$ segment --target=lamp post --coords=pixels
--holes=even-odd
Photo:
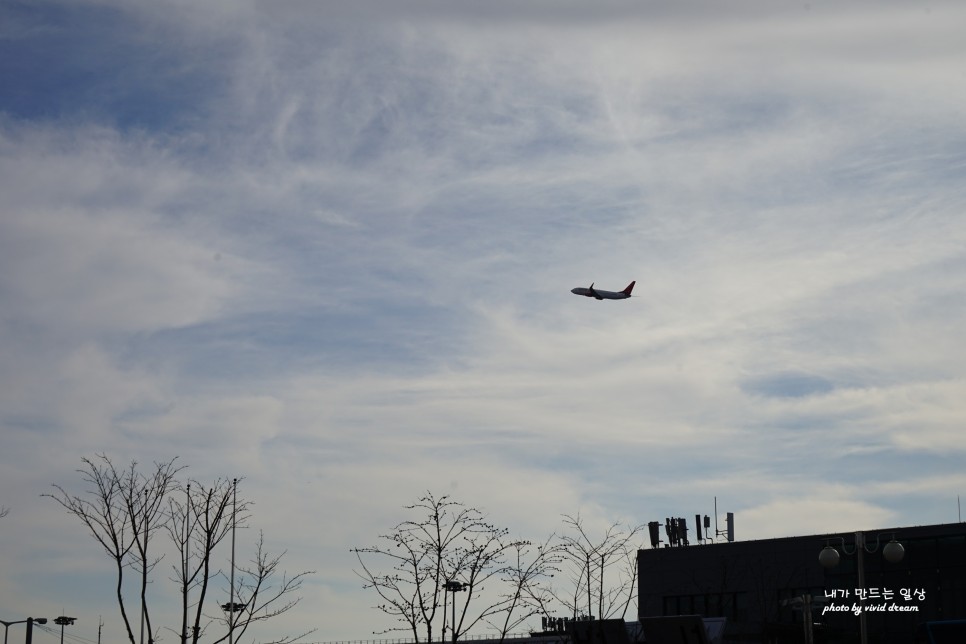
[[[232,520],[231,559],[230,582],[230,602],[222,605],[221,608],[225,611],[229,613],[229,644],[234,644],[233,632],[235,625],[235,613],[242,611],[246,608],[247,603],[243,603],[235,602],[234,574],[235,572],[235,539],[236,523],[237,501],[237,489],[238,479],[234,478],[232,484]]]
[[[802,595],[783,600],[779,603],[783,606],[790,606],[794,610],[802,610],[803,618],[803,634],[805,644],[814,644],[814,627],[812,611],[828,602],[823,598],[814,596],[808,593]]]
[[[67,625],[73,625],[77,618],[64,616],[60,616],[54,620],[54,623],[61,626],[61,644],[63,644],[64,634],[64,627]]]
[[[240,612],[246,608],[247,604],[246,603],[230,602],[221,605],[222,610],[231,614],[235,613]]]
[[[864,553],[872,554],[878,551],[881,535],[876,535],[875,546],[868,546],[863,532],[859,531],[855,533],[855,540],[851,550],[847,547],[843,538],[839,537],[840,545],[843,552],[848,555],[857,555],[857,572],[859,589],[865,591]],[[889,542],[884,545],[882,549],[883,556],[889,563],[897,563],[904,558],[904,547],[895,539],[893,534]],[[837,549],[827,543],[819,554],[819,562],[826,570],[834,567],[840,562],[840,555]],[[863,592],[859,597],[860,644],[868,644],[866,617]]]
[[[33,623],[46,624],[48,619],[44,618],[35,618],[29,617],[25,620],[11,621],[0,620],[3,625],[5,630],[4,639],[4,644],[7,644],[8,626],[16,624],[23,623],[27,623],[26,644],[31,644],[32,638],[32,629]]]
[[[236,538],[236,522],[237,500],[237,486],[238,480],[234,477],[232,486],[233,492],[232,523],[231,558],[230,585],[230,610],[229,643],[233,644],[234,614],[236,610],[234,599],[235,548]]]
[[[452,640],[453,644],[456,644],[457,636],[456,620],[455,616],[456,610],[456,600],[455,593],[463,591],[468,589],[468,585],[462,583],[454,580],[445,581],[444,592],[450,592],[454,594],[454,598],[452,604],[452,625],[451,623]]]
[[[140,644],[144,643],[145,628],[147,611],[145,589],[146,589],[148,573],[148,560],[147,556],[149,531],[148,522],[149,489],[144,489],[143,524],[144,544],[141,553],[143,557],[142,578],[141,610],[140,621]],[[153,644],[153,639],[150,633],[148,633],[148,644]]]

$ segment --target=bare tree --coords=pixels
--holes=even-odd
[[[6,507],[2,506],[0,506],[0,518],[2,518],[8,515],[10,510]]]
[[[375,634],[397,631],[410,631],[417,642],[445,638],[447,594],[452,594],[452,601],[463,604],[452,607],[456,617],[450,629],[455,639],[507,607],[504,600],[484,593],[487,584],[505,574],[507,553],[521,547],[524,542],[507,539],[508,531],[494,526],[476,508],[468,508],[446,496],[437,498],[429,492],[417,502],[405,508],[423,516],[399,524],[389,533],[381,536],[382,545],[353,549],[361,568],[357,573],[363,580],[364,587],[374,589],[381,601],[377,608],[402,624]],[[435,625],[440,617],[444,625],[437,631]],[[455,592],[446,591],[447,582]]]
[[[264,549],[264,536],[260,531],[254,556],[247,566],[240,567],[234,571],[234,587],[235,607],[240,613],[239,617],[233,617],[233,610],[225,611],[221,619],[225,624],[227,632],[219,637],[212,640],[212,644],[218,644],[228,639],[233,630],[235,639],[244,636],[249,627],[256,623],[266,621],[286,613],[298,604],[301,598],[290,596],[301,588],[304,578],[314,572],[306,571],[290,576],[283,572],[276,584],[274,580],[279,573],[278,569],[285,552],[274,555]],[[262,644],[291,644],[310,634],[315,629],[293,636],[285,636]],[[222,572],[222,577],[228,577]]]
[[[285,613],[298,603],[297,593],[308,570],[291,577],[283,573],[281,581],[275,584],[282,555],[273,556],[266,553],[261,535],[256,545],[256,554],[250,566],[241,568],[231,593],[239,598],[227,616],[211,617],[202,612],[213,581],[226,576],[214,563],[215,550],[235,525],[247,522],[250,506],[245,500],[236,505],[234,484],[222,478],[206,489],[197,483],[179,484],[175,477],[185,468],[175,465],[175,460],[155,464],[148,474],[141,474],[135,461],[125,470],[118,470],[107,456],[99,454],[95,460],[83,459],[85,468],[78,471],[91,487],[84,496],[71,495],[64,488],[55,485],[56,493],[47,495],[84,523],[114,562],[117,600],[130,644],[142,641],[146,628],[149,644],[155,642],[156,630],[152,625],[147,597],[147,588],[160,557],[148,554],[149,538],[161,529],[168,533],[180,560],[171,567],[182,595],[180,628],[165,628],[179,634],[183,644],[197,644],[211,623],[227,623],[227,632],[210,637],[213,643],[221,642],[236,631],[242,636],[252,624]],[[142,615],[141,639],[136,639],[125,597],[125,572],[129,569],[137,573]],[[285,637],[270,644],[290,644],[305,635]]]
[[[582,616],[591,617],[596,612],[597,619],[624,618],[631,602],[636,595],[637,581],[636,551],[640,545],[636,539],[645,526],[624,527],[618,522],[612,523],[599,538],[591,537],[585,524],[579,515],[564,515],[563,520],[567,532],[560,537],[560,547],[564,563],[564,568],[568,574],[572,592],[565,595],[558,592],[554,595],[576,619]]]
[[[138,471],[136,461],[124,470],[118,470],[106,455],[98,455],[97,460],[83,459],[84,469],[78,470],[84,480],[93,487],[86,497],[69,495],[62,487],[54,485],[58,493],[45,495],[56,500],[70,513],[80,519],[114,562],[116,596],[129,641],[134,644],[135,636],[124,594],[124,571],[129,567],[140,576],[139,591],[141,610],[141,641],[146,628],[150,644],[154,640],[149,607],[147,601],[148,577],[159,560],[148,558],[149,538],[162,526],[164,518],[163,503],[176,475],[182,468],[175,465],[175,460],[154,464],[151,472],[145,475]]]
[[[203,609],[211,581],[216,571],[212,571],[212,555],[216,547],[229,535],[233,525],[245,525],[249,515],[249,504],[243,500],[240,506],[234,501],[235,484],[227,479],[219,479],[207,488],[192,480],[168,497],[168,520],[166,528],[179,556],[177,564],[172,566],[174,574],[173,580],[178,584],[182,596],[180,636],[183,644],[189,641],[196,644],[201,636],[208,619],[203,623]],[[195,605],[191,606],[190,599],[193,593],[196,597]],[[191,628],[189,637],[189,620]]]
[[[530,541],[520,541],[512,544],[509,560],[501,572],[501,580],[504,584],[505,592],[501,595],[502,601],[495,613],[503,617],[502,622],[488,620],[489,624],[499,632],[499,641],[503,642],[510,633],[521,626],[531,617],[539,615],[549,616],[555,599],[548,582],[560,570],[558,566],[563,562],[563,554],[560,546],[552,544],[556,536],[552,535],[545,542],[534,547]]]

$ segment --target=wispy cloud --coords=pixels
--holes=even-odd
[[[717,9],[690,4],[468,3],[358,3],[97,3],[5,5],[0,16],[0,157],[0,409],[5,544],[0,595],[13,612],[44,606],[109,615],[113,606],[97,548],[70,519],[37,499],[51,484],[78,485],[79,458],[101,452],[143,462],[179,455],[195,477],[240,476],[271,545],[289,550],[292,569],[319,569],[293,625],[319,628],[318,640],[366,637],[377,617],[352,570],[349,547],[364,545],[404,517],[402,507],[428,489],[449,492],[526,537],[541,538],[559,528],[559,514],[579,511],[595,524],[711,512],[712,502],[737,514],[739,538],[950,521],[960,491],[966,356],[960,338],[964,281],[963,167],[961,8],[953,3],[772,7],[750,2]],[[622,289],[635,278],[635,297],[625,302],[585,301],[568,293],[575,285]]]

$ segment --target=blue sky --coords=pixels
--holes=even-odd
[[[579,512],[594,524],[648,521],[720,510],[735,512],[739,539],[956,521],[965,475],[966,357],[961,331],[966,305],[966,152],[963,8],[952,2],[738,3],[712,9],[699,3],[462,2],[104,2],[5,2],[0,8],[0,450],[1,529],[0,600],[8,620],[32,613],[78,615],[75,633],[94,640],[99,614],[110,638],[121,634],[107,563],[92,540],[44,494],[55,484],[79,487],[80,458],[104,452],[119,462],[179,458],[199,480],[240,476],[271,548],[288,551],[289,568],[317,570],[291,627],[318,627],[314,640],[360,639],[385,626],[354,573],[350,552],[406,517],[401,508],[429,489],[480,507],[515,534],[536,540],[560,529],[560,514]],[[574,285],[620,290],[635,278],[634,299],[598,303],[569,294]]]

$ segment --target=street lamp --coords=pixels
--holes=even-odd
[[[31,644],[32,640],[32,629],[33,623],[42,624],[47,624],[47,618],[35,618],[29,617],[25,620],[11,621],[0,620],[4,627],[5,631],[4,640],[4,644],[7,644],[7,640],[8,626],[16,624],[23,623],[27,623],[26,644]]]
[[[881,535],[877,535],[874,546],[867,546],[863,532],[855,532],[855,541],[851,549],[846,546],[844,538],[838,537],[842,551],[848,555],[857,554],[857,562],[858,584],[860,589],[865,589],[864,553],[872,554],[878,551]],[[890,563],[897,563],[904,558],[904,547],[895,539],[892,533],[890,541],[883,546],[882,551],[883,557]],[[830,545],[827,540],[826,545],[819,554],[819,562],[826,570],[834,567],[840,562],[840,555],[837,549]],[[864,608],[864,593],[859,597],[860,615],[860,638],[861,644],[867,644],[866,612]]]
[[[781,606],[790,606],[796,610],[802,610],[803,618],[803,632],[805,644],[814,644],[814,628],[812,612],[816,605],[826,603],[824,598],[813,597],[809,592],[802,595],[783,600]]]
[[[447,580],[444,585],[444,599],[446,592],[454,593],[454,597],[452,605],[452,626],[451,624],[452,640],[453,644],[456,644],[457,636],[456,620],[455,616],[456,610],[456,600],[455,593],[468,590],[469,586],[458,581],[452,580]],[[444,616],[445,614],[445,607],[444,609]]]
[[[77,618],[64,616],[60,616],[54,620],[54,623],[61,626],[61,644],[63,644],[64,634],[64,627],[67,625],[73,625]]]
[[[221,605],[222,610],[226,612],[240,612],[246,608],[247,604],[243,603],[233,602],[235,603],[226,603]]]
[[[235,598],[234,576],[235,570],[236,519],[237,507],[237,489],[238,479],[234,478],[232,484],[232,490],[233,494],[232,507],[231,567],[230,576],[230,602],[222,606],[223,610],[229,611],[229,644],[234,644],[233,632],[235,624],[235,613],[244,609],[245,605],[236,603]]]
[[[231,554],[230,589],[230,601],[220,607],[228,613],[229,621],[229,644],[234,644],[234,637],[233,633],[236,623],[235,613],[245,610],[247,603],[240,603],[235,601],[235,555],[237,511],[237,489],[238,479],[234,478],[232,482],[232,497]]]
[[[235,623],[235,613],[243,611],[247,607],[247,603],[241,603],[232,601],[221,605],[222,610],[229,614],[229,634],[230,638],[233,637],[233,630]]]

